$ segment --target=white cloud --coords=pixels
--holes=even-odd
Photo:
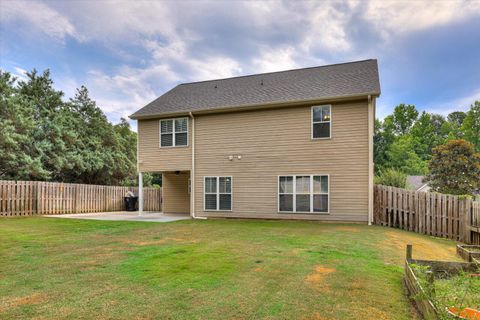
[[[153,64],[144,68],[132,68],[125,66],[119,68],[114,72],[111,75],[99,70],[93,70],[88,73],[88,78],[85,83],[90,92],[91,96],[104,111],[111,116],[111,118],[130,115],[136,110],[144,106],[175,85],[181,79],[165,64]],[[211,79],[231,76],[238,71],[238,64],[234,60],[219,57],[209,60],[202,61],[198,60],[192,60],[188,61],[189,75],[191,81],[200,80]],[[181,80],[186,80],[182,76]]]
[[[144,45],[151,53],[152,59],[151,64],[154,65],[162,63],[170,65],[170,64],[179,66],[186,72],[180,75],[172,73],[172,79],[167,79],[171,82],[178,80],[183,82],[188,81],[197,81],[228,77],[239,74],[242,70],[238,62],[231,58],[219,55],[210,56],[206,58],[198,58],[191,56],[184,41],[178,39],[166,45],[163,45],[156,41],[147,41]]]
[[[475,1],[464,0],[454,1],[450,0],[444,1],[431,1],[427,0],[421,1],[409,1],[405,0],[397,1],[382,1],[374,0],[368,2],[367,8],[365,12],[365,18],[372,23],[385,39],[392,35],[409,33],[414,31],[433,27],[464,19],[474,15],[480,15],[480,1]]]
[[[317,48],[326,50],[332,52],[344,52],[352,49],[353,41],[347,36],[348,24],[356,3],[353,3],[341,8],[338,6],[339,2],[331,1],[311,4],[315,6],[306,8],[309,22],[308,31],[302,43],[302,48],[306,51]]]
[[[62,41],[68,36],[97,46],[123,60],[118,66],[103,70],[97,65],[89,69],[84,82],[91,91],[91,95],[106,112],[118,116],[125,116],[146,104],[179,82],[197,81],[234,76],[246,73],[276,71],[354,59],[373,53],[378,57],[385,48],[384,43],[417,31],[459,21],[480,13],[480,1],[433,1],[425,0],[403,1],[355,0],[311,2],[252,1],[238,2],[200,1],[59,1],[44,2],[5,1],[0,3],[2,22],[20,21],[23,29],[37,30],[55,39]],[[372,49],[359,49],[365,42],[363,35],[351,31],[361,24],[367,24],[368,32],[372,32]],[[73,80],[62,82],[61,87],[68,95],[77,84]],[[380,114],[388,109],[384,103],[379,108]]]
[[[33,31],[39,31],[49,36],[58,40],[63,41],[67,35],[81,41],[81,37],[77,33],[75,28],[68,18],[45,4],[37,1],[2,1],[1,6],[1,16],[3,21],[11,21],[18,20],[33,26]],[[31,32],[32,30],[29,25],[27,29]],[[22,25],[21,28],[25,28],[28,26]]]
[[[74,97],[76,93],[78,88],[82,85],[78,83],[76,79],[70,76],[63,75],[57,76],[53,73],[51,74],[54,79],[54,88],[63,92],[64,94],[64,99],[67,100]]]
[[[75,25],[79,31],[86,40],[107,42],[120,43],[135,41],[141,41],[142,37],[163,36],[168,37],[173,34],[176,27],[170,7],[166,2],[160,1],[70,1],[62,3],[52,3],[75,21]]]
[[[427,109],[434,113],[438,113],[446,116],[450,113],[456,111],[467,111],[474,102],[475,101],[480,101],[480,87],[465,96],[458,98],[453,99],[445,102],[432,103],[433,106],[429,109],[428,107]]]
[[[260,73],[277,71],[293,69],[299,67],[295,61],[294,55],[296,51],[293,47],[275,48],[264,47],[262,46],[260,50],[261,54],[259,58],[254,58],[252,61],[255,71]]]
[[[452,112],[457,111],[468,111],[470,107],[476,100],[480,100],[480,87],[479,89],[474,90],[468,94],[462,97],[449,100],[445,101],[436,101],[430,102],[426,105],[416,104],[416,107],[420,109],[420,110],[424,110],[430,113],[440,114],[441,115],[446,116]],[[390,107],[397,105],[400,101],[392,101],[391,99],[384,97],[380,97],[377,104],[376,117],[382,120],[392,112],[392,108]]]
[[[18,67],[14,67],[15,72],[11,72],[13,73],[11,74],[17,78],[17,81],[27,81],[28,79],[26,75],[27,71],[25,69]]]
[[[193,59],[185,63],[191,71],[189,78],[193,81],[198,81],[207,80],[230,77],[241,74],[242,70],[239,63],[233,59],[226,57],[217,56],[219,57],[211,57],[204,59]]]
[[[87,88],[89,88],[91,95],[100,107],[107,113],[119,113],[124,114],[128,112],[133,113],[132,111],[146,104],[156,98],[157,96],[150,84],[153,71],[149,71],[124,68],[125,69],[114,75],[108,75],[101,71],[90,71],[86,83]]]

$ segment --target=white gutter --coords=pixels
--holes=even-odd
[[[190,189],[191,197],[191,215],[193,219],[201,219],[205,220],[208,218],[204,217],[197,217],[195,214],[195,119],[191,111],[190,113],[189,111],[189,115],[192,121],[191,138],[192,149],[192,153],[191,158],[192,158],[191,169],[190,182],[191,180],[191,191]]]

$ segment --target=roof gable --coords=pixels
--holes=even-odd
[[[131,118],[138,119],[175,113],[202,111],[211,110],[280,103],[340,98],[344,97],[368,95],[380,95],[380,88],[377,61],[372,59],[362,61],[308,68],[214,80],[181,84],[161,96],[133,114]]]

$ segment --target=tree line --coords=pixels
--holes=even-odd
[[[41,74],[35,70],[26,74],[26,80],[18,80],[9,73],[0,70],[0,179],[17,180],[35,180],[93,184],[120,185],[135,185],[137,177],[136,170],[136,150],[137,134],[131,130],[127,121],[122,118],[118,124],[110,123],[104,113],[90,97],[86,86],[78,88],[74,97],[66,100],[63,92],[56,90],[48,69]],[[375,123],[374,150],[374,162],[377,182],[404,187],[406,175],[425,175],[434,189],[443,192],[461,194],[470,194],[480,190],[480,101],[475,101],[467,112],[455,111],[446,116],[425,112],[420,113],[414,105],[402,104],[396,106],[393,112],[382,120],[377,119]],[[161,182],[160,178],[146,174],[144,178],[145,185]]]
[[[9,73],[0,71],[0,179],[54,181],[76,183],[116,185],[136,185],[136,148],[137,134],[131,130],[128,122],[123,117],[118,125],[110,123],[104,113],[89,96],[87,88],[83,86],[78,88],[74,97],[66,100],[63,92],[56,90],[48,70],[41,73],[34,70],[26,75],[26,80],[18,80]]]
[[[401,187],[405,187],[406,175],[422,175],[434,190],[445,193],[460,194],[472,194],[480,192],[480,101],[475,101],[467,112],[457,111],[451,113],[446,116],[430,113],[424,111],[420,114],[414,105],[401,104],[395,107],[393,113],[381,120],[376,119],[374,142],[374,158],[376,177],[378,183]]]

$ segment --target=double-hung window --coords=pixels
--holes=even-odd
[[[182,118],[168,119],[164,120],[160,120],[160,147],[167,147],[188,146],[188,120],[187,116]]]
[[[204,177],[204,211],[232,211],[232,177]]]
[[[324,105],[320,106],[312,106],[312,138],[314,139],[331,138],[331,105]]]
[[[279,176],[278,187],[278,204],[279,212],[316,213],[329,213],[329,175],[299,175],[297,176]]]

